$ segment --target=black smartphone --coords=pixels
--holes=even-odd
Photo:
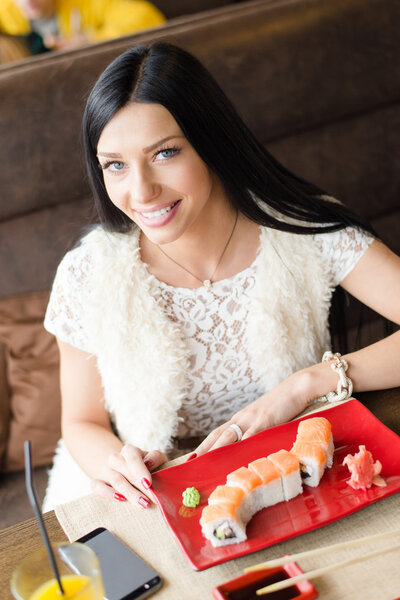
[[[99,558],[100,566],[105,589],[105,600],[140,600],[147,597],[159,589],[163,583],[161,577],[126,545],[113,534],[105,528],[98,528],[77,540],[91,547]]]

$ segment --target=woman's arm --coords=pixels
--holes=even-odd
[[[109,416],[103,404],[103,392],[100,375],[97,369],[96,358],[68,344],[58,340],[60,355],[60,378],[62,402],[62,434],[69,451],[81,467],[93,480],[93,491],[112,499],[116,493],[146,508],[149,502],[144,491],[152,484],[150,470],[166,461],[165,455],[158,451],[147,452],[130,445],[124,445],[112,431]]]
[[[351,272],[340,284],[343,288],[366,305],[396,324],[400,324],[400,258],[379,241],[375,241],[366,252]],[[346,355],[349,365],[348,374],[353,381],[355,391],[365,391],[395,387],[400,385],[400,332],[394,334],[356,352]]]
[[[310,401],[331,391],[335,391],[338,381],[338,375],[332,371],[328,363],[319,363],[294,374],[233,416],[230,420],[211,432],[195,452],[199,455],[211,449],[237,441],[236,433],[228,426],[233,423],[240,426],[245,438],[265,429],[289,420],[304,410]],[[374,241],[351,272],[341,283],[342,287],[363,303],[393,322],[400,324],[400,258],[379,241]],[[353,380],[354,392],[395,387],[400,385],[400,331],[358,351],[344,355],[349,365],[347,375]]]

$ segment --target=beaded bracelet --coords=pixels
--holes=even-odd
[[[353,385],[352,380],[345,375],[348,368],[346,360],[342,357],[340,353],[333,353],[330,351],[326,351],[322,358],[322,362],[330,362],[331,369],[337,373],[339,377],[339,381],[337,386],[336,391],[329,392],[325,395],[314,399],[310,404],[323,401],[328,402],[340,402],[348,399],[351,397],[353,390]]]

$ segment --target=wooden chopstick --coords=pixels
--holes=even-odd
[[[390,531],[360,538],[355,539],[348,541],[297,553],[285,556],[248,567],[244,569],[244,573],[270,568],[274,568],[304,558],[321,555],[329,552],[343,549],[382,539],[396,535],[400,535],[400,529],[396,529]]]
[[[259,589],[256,592],[257,595],[262,595],[281,590],[294,585],[299,582],[306,579],[308,580],[327,573],[336,569],[351,565],[366,560],[370,559],[394,550],[400,549],[400,544],[383,549],[374,551],[355,558],[335,563],[334,564],[316,569],[285,580],[280,581]]]

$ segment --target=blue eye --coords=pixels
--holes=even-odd
[[[123,162],[119,161],[114,161],[110,163],[109,162],[108,168],[109,166],[110,170],[117,171],[119,171],[123,169],[125,165]]]
[[[105,163],[101,165],[100,165],[103,171],[117,172],[122,170],[125,168],[125,164],[121,161],[109,161]]]
[[[172,148],[167,148],[161,149],[155,153],[155,157],[161,160],[166,160],[172,157],[180,152],[180,149],[179,149],[175,147],[170,147]]]

